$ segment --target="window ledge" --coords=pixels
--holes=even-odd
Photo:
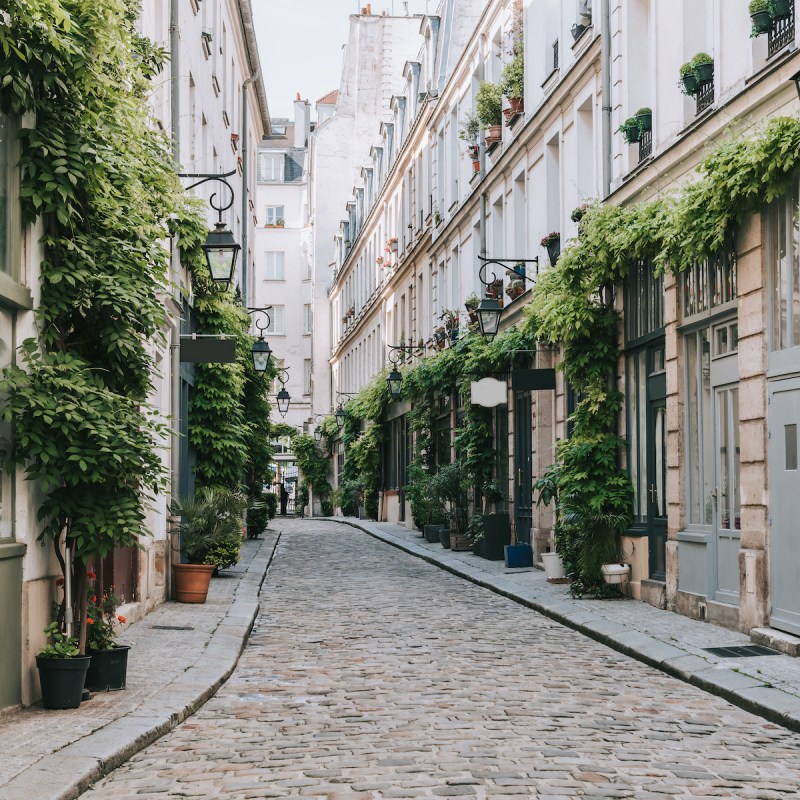
[[[15,558],[21,558],[25,554],[27,547],[26,543],[17,542],[13,539],[9,538],[10,539],[0,539],[0,560]]]
[[[33,307],[33,301],[31,293],[28,287],[18,282],[4,273],[0,273],[0,305],[22,310],[31,310]]]
[[[547,76],[541,86],[545,94],[548,94],[555,86],[558,82],[560,74],[560,68],[556,66]]]

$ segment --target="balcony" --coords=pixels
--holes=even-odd
[[[774,19],[771,27],[768,33],[768,58],[771,58],[795,40],[795,16],[794,1],[789,6],[789,13],[785,16]]]

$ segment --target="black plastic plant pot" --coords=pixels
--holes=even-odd
[[[713,63],[696,64],[694,68],[694,73],[697,80],[698,84],[704,84],[713,81],[714,67]]]
[[[450,529],[446,526],[442,526],[439,531],[439,540],[441,545],[446,549],[450,549],[451,544],[450,541]]]
[[[549,243],[546,248],[548,253],[548,257],[552,266],[554,267],[560,255],[560,238],[554,240]]]
[[[424,534],[425,538],[428,543],[436,543],[440,541],[439,531],[447,527],[445,524],[428,524],[424,526]]]
[[[696,94],[698,90],[698,83],[696,78],[694,72],[689,72],[681,78],[686,95],[692,96]]]
[[[504,547],[510,544],[511,534],[510,517],[508,513],[500,512],[491,514],[485,514],[483,518],[483,525],[484,531],[483,536],[479,543],[478,555],[486,559],[499,561],[504,559]]]
[[[36,661],[39,674],[42,693],[42,705],[48,709],[74,709],[80,706],[86,674],[91,660],[89,656],[84,656],[72,658],[46,658],[37,656]]]
[[[636,118],[639,124],[640,129],[644,131],[650,131],[652,128],[652,113],[637,115]]]
[[[504,549],[505,553],[505,565],[507,569],[518,568],[525,568],[532,567],[533,562],[532,557],[532,548],[530,544],[516,544],[514,545],[506,545]]]
[[[129,646],[125,645],[119,645],[110,650],[98,651],[91,651],[91,662],[86,676],[85,687],[91,691],[99,692],[126,689],[126,677]]]

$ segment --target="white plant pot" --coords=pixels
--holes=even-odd
[[[604,579],[607,584],[619,584],[628,579],[630,574],[630,564],[611,563],[602,565],[602,572]]]
[[[548,579],[562,579],[566,577],[566,571],[559,553],[541,553],[543,565]]]

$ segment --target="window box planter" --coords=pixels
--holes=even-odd
[[[622,133],[623,137],[628,144],[634,144],[639,142],[642,134],[642,130],[636,117],[630,117],[622,124],[618,130]]]
[[[690,96],[694,96],[698,90],[698,84],[693,71],[682,76],[681,78],[684,93]]]
[[[768,10],[758,11],[750,15],[752,26],[752,36],[758,36],[769,32],[772,27],[772,17]]]
[[[640,130],[644,131],[648,131],[652,130],[652,111],[648,108],[643,108],[636,112],[635,117],[638,123]]]
[[[574,42],[577,42],[586,30],[587,26],[581,23],[574,23],[571,28],[571,33]]]
[[[506,289],[506,293],[512,301],[516,299],[524,293],[524,284],[515,282],[510,284]]]
[[[713,80],[714,68],[713,59],[706,53],[698,53],[692,60],[694,74],[699,85],[711,82]]]

